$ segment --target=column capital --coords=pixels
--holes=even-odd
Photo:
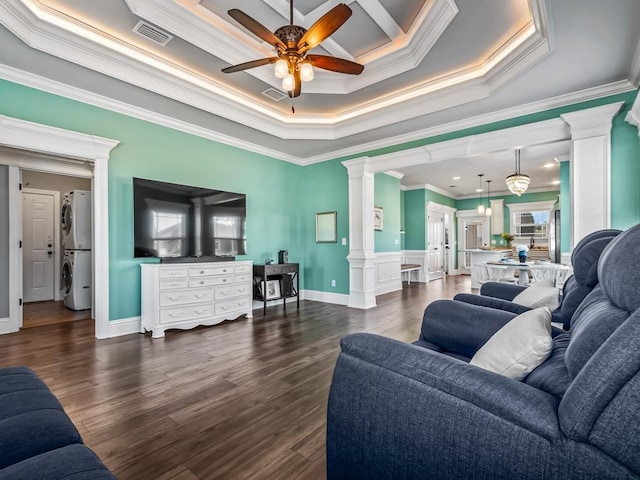
[[[612,120],[622,107],[625,102],[616,102],[614,103],[567,113],[560,116],[570,126],[572,139],[574,140],[606,135],[610,135],[612,124]]]
[[[640,92],[636,97],[636,98],[632,107],[627,114],[625,118],[626,122],[634,126],[638,129],[638,136],[640,136]]]
[[[366,175],[374,175],[371,165],[371,157],[362,157],[360,158],[344,161],[341,164],[347,168],[349,177],[358,177]]]

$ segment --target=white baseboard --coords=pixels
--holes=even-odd
[[[349,298],[349,294],[341,294],[328,292],[307,290],[301,290],[301,299],[316,301],[326,303],[341,305],[348,305]]]
[[[10,317],[5,317],[7,318],[0,318],[0,334],[16,333],[19,330],[15,328],[12,322]]]
[[[252,305],[252,310],[255,310],[262,309],[264,305],[263,306],[263,301],[254,299]],[[282,305],[282,299],[279,299],[275,300],[268,300],[267,303],[267,307],[273,306],[276,305]],[[286,299],[286,302],[289,303],[295,302],[297,301],[296,297],[291,297]],[[304,298],[301,294],[300,298],[301,300]]]
[[[376,296],[381,295],[392,292],[402,290],[402,281],[398,279],[398,280],[391,281],[376,285]]]
[[[107,336],[99,338],[111,338],[136,333],[140,333],[141,327],[141,316],[133,317],[114,320],[108,322],[108,327]]]

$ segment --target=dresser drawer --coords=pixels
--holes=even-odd
[[[233,285],[215,288],[215,300],[224,300],[226,299],[244,295],[249,295],[251,292],[251,285],[247,284],[243,285]]]
[[[200,302],[211,301],[213,298],[213,291],[210,287],[206,289],[178,290],[172,291],[172,290],[160,292],[159,299],[159,303],[161,307],[185,304],[191,304]]]
[[[236,274],[241,273],[245,273],[250,274],[252,270],[252,266],[250,265],[237,265],[235,268],[235,272]]]
[[[188,269],[185,267],[173,267],[171,268],[162,268],[159,273],[159,277],[162,279],[170,278],[183,277],[187,277],[188,273]]]
[[[184,288],[188,287],[188,282],[186,277],[182,278],[171,278],[161,279],[159,282],[159,286],[161,290],[169,289]]]
[[[208,286],[229,284],[233,284],[233,277],[229,276],[217,276],[212,277],[189,278],[188,284],[190,288],[204,286]]]
[[[211,303],[205,303],[203,304],[169,308],[164,308],[160,310],[160,323],[164,324],[183,321],[194,320],[202,318],[211,317],[213,309]]]
[[[294,273],[298,272],[298,267],[294,266],[283,266],[282,269],[282,273]]]
[[[197,277],[217,275],[223,275],[230,274],[234,272],[234,266],[204,266],[202,267],[193,267],[189,268],[189,276],[193,278],[193,277]]]
[[[232,300],[217,302],[215,304],[215,314],[219,315],[231,312],[242,310],[246,311],[246,309],[250,308],[250,304],[252,303],[251,299],[245,297]]]
[[[237,283],[245,283],[251,280],[251,274],[240,274],[239,276],[237,273],[234,277],[234,282]]]

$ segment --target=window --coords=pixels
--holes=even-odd
[[[544,244],[548,243],[550,217],[555,201],[541,201],[507,205],[510,211],[510,233],[514,235],[519,241],[527,241],[532,239],[541,241],[535,244]]]
[[[517,237],[521,237],[541,239],[545,239],[548,237],[549,215],[549,211],[532,211],[530,212],[514,213],[511,229],[511,233]]]

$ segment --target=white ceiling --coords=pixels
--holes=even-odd
[[[219,71],[226,66],[273,55],[273,49],[240,26],[225,12],[237,7],[272,30],[289,23],[288,0],[257,0],[250,2],[214,0],[2,0],[0,10],[0,75],[7,79],[24,79],[27,72],[30,83],[38,83],[33,75],[49,78],[45,88],[63,93],[255,151],[302,164],[355,154],[440,133],[637,88],[640,77],[640,3],[636,0],[423,0],[343,0],[353,11],[352,18],[312,53],[333,55],[363,63],[365,70],[359,77],[316,70],[316,79],[303,85],[301,97],[295,99],[295,115],[291,111],[291,99],[277,101],[261,93],[269,89],[276,94],[281,90],[271,65],[226,75]],[[485,157],[467,158],[403,169],[402,185],[429,184],[458,197],[474,193],[480,172],[503,188],[505,176],[513,171],[513,152],[499,152]],[[522,150],[522,170],[532,176],[532,189],[549,189],[558,177],[558,168],[542,168],[543,164],[568,154],[568,144],[559,143]],[[307,28],[339,1],[295,0],[294,23]],[[158,45],[132,31],[141,18],[174,37],[164,46]]]

